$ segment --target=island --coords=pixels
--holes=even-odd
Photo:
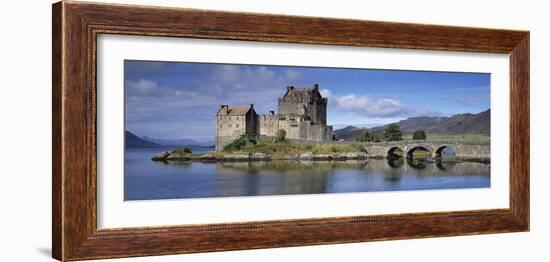
[[[448,156],[457,161],[474,161],[488,163],[490,159],[490,142],[488,134],[490,127],[490,110],[475,114],[458,114],[451,117],[415,117],[381,127],[367,128],[348,127],[334,131],[332,126],[327,125],[327,110],[328,98],[323,97],[316,83],[313,87],[299,88],[288,86],[283,96],[278,99],[278,112],[271,111],[266,114],[257,114],[252,103],[247,106],[231,107],[227,105],[221,105],[216,114],[216,135],[215,150],[204,154],[194,154],[190,146],[182,146],[158,153],[151,159],[155,161],[256,161],[279,160],[330,161],[359,160],[370,158],[421,158],[435,160]]]

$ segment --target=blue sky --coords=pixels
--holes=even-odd
[[[126,129],[138,135],[167,139],[191,138],[200,141],[212,141],[215,133],[215,114],[220,104],[228,104],[234,106],[254,104],[256,112],[261,114],[271,110],[277,111],[277,98],[283,95],[287,86],[310,87],[317,83],[324,97],[328,97],[328,123],[338,128],[350,125],[369,127],[381,125],[416,116],[449,116],[460,113],[477,113],[490,108],[490,74],[358,69],[252,65],[160,62],[126,60],[125,65],[125,89]]]

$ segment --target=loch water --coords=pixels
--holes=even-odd
[[[393,160],[383,159],[354,160],[344,161],[290,161],[218,162],[210,163],[185,161],[175,162],[155,162],[150,159],[163,149],[125,149],[124,197],[126,201],[135,200],[198,198],[275,195],[389,191],[410,190],[423,190],[473,188],[490,188],[490,164],[471,162],[441,161],[432,161],[397,159]],[[208,149],[202,148],[193,148],[193,152],[202,153]]]

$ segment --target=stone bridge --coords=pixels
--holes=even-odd
[[[402,141],[398,141],[374,143],[365,144],[364,147],[370,157],[383,157],[383,158],[394,155],[395,156],[403,156],[410,157],[415,150],[427,150],[433,158],[440,158],[443,149],[448,148],[452,149],[455,153],[457,159],[468,160],[490,160],[490,142],[477,142],[455,141],[437,141],[415,140],[404,140]]]

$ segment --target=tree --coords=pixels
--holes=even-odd
[[[414,132],[413,136],[413,140],[426,140],[427,136],[426,137],[426,132],[423,130],[418,130]]]
[[[281,142],[285,140],[286,138],[286,131],[282,129],[280,129],[277,131],[276,138],[276,142]]]
[[[356,138],[356,141],[361,142],[372,142],[374,140],[372,135],[367,131],[364,131],[366,132],[362,135]]]
[[[251,134],[244,134],[239,137],[224,147],[223,151],[235,151],[240,150],[244,148],[248,148],[253,147],[257,144],[257,139],[255,135]]]
[[[381,132],[377,132],[379,133],[373,133],[372,136],[372,142],[381,142],[383,137]]]
[[[191,154],[192,152],[192,151],[191,147],[185,146],[179,146],[181,147],[177,147],[172,150],[172,152],[176,153],[185,154]]]
[[[387,142],[388,141],[397,141],[402,140],[402,133],[401,133],[399,125],[396,123],[392,123],[385,128],[384,132],[384,136]]]

